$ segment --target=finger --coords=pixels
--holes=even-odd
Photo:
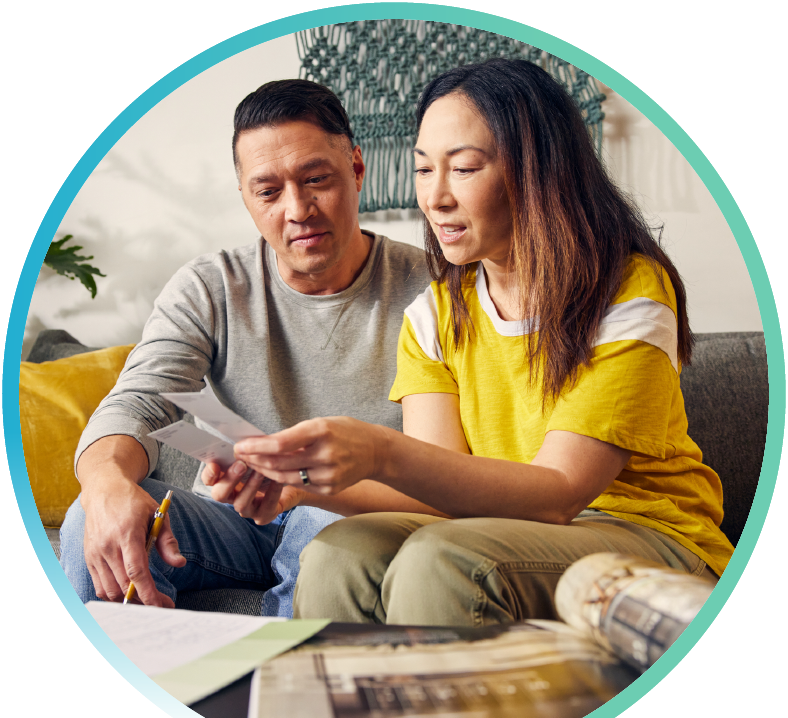
[[[213,499],[222,503],[231,503],[235,497],[236,487],[238,483],[244,476],[248,470],[247,465],[242,461],[235,461],[229,468],[222,477],[215,482],[211,490],[211,495]]]
[[[174,607],[173,601],[167,596],[158,591],[151,575],[149,567],[149,559],[143,545],[133,544],[125,548],[123,556],[126,576],[135,586],[136,592],[143,604],[164,607]]]
[[[259,494],[255,504],[254,520],[257,525],[261,525],[269,523],[279,514],[279,500],[284,488],[283,484],[271,483],[264,496]]]
[[[100,558],[95,562],[89,561],[86,556],[86,564],[93,583],[95,593],[101,601],[109,600],[102,579],[102,575],[97,566],[98,562],[103,563]],[[114,575],[112,579],[114,582]]]
[[[182,567],[187,563],[186,558],[180,553],[178,542],[171,529],[170,518],[169,513],[165,518],[165,522],[161,529],[158,537],[156,541],[156,549],[163,560],[170,565],[174,567]]]
[[[265,490],[263,483],[270,484],[270,481],[257,472],[254,472],[237,495],[233,502],[233,507],[235,511],[245,518],[250,518],[253,512],[249,509],[257,493],[261,488]]]
[[[239,452],[239,456],[256,470],[268,476],[270,471],[299,471],[300,469],[312,467],[321,462],[317,457],[320,453],[314,445],[306,449],[287,454],[244,454]]]
[[[216,481],[222,477],[224,473],[219,465],[213,461],[206,464],[201,476],[203,483],[207,486],[212,486]]]
[[[304,483],[300,473],[300,469],[297,471],[266,471],[266,476],[277,483],[286,486],[297,487],[311,493],[327,493],[318,489],[329,489],[329,492],[340,489],[334,489],[332,478],[334,472],[328,467],[311,467],[306,470],[309,481],[308,485]]]
[[[241,454],[274,454],[291,453],[307,447],[326,434],[330,423],[325,419],[313,419],[302,422],[280,432],[266,436],[246,438],[239,442],[235,446],[236,455]]]
[[[110,581],[116,584],[124,594],[128,588],[129,581],[123,559],[121,548],[117,544],[103,549],[100,557],[94,561],[94,565],[101,576],[105,592],[107,595],[106,600],[110,600],[107,585]],[[102,567],[106,567],[106,572],[110,577],[105,578],[105,573],[102,572]]]
[[[95,563],[96,572],[100,575],[103,592],[99,597],[106,601],[115,602],[122,600],[125,594],[125,591],[122,584],[119,584],[109,566],[105,561],[101,560]]]

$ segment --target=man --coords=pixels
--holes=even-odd
[[[396,341],[405,308],[429,281],[422,251],[361,231],[356,210],[366,168],[340,101],[328,89],[302,79],[268,83],[247,97],[236,109],[233,151],[242,199],[262,236],[254,245],[199,257],[182,268],[165,286],[116,386],[92,416],[76,453],[76,470],[83,492],[68,513],[61,532],[62,566],[81,599],[121,600],[132,580],[142,603],[173,607],[178,590],[238,587],[265,589],[264,614],[290,616],[300,551],[316,533],[341,515],[373,510],[429,511],[428,507],[371,481],[341,495],[326,498],[305,488],[282,487],[248,471],[240,461],[229,468],[229,476],[246,480],[245,487],[222,503],[211,500],[208,487],[197,477],[193,494],[177,490],[165,526],[149,559],[144,550],[148,521],[169,487],[147,477],[156,466],[159,445],[147,434],[180,418],[180,412],[158,393],[200,391],[206,378],[221,401],[266,433],[273,433],[310,417],[344,415],[401,429],[401,409],[386,399],[396,371]],[[202,475],[210,485],[219,478],[218,467],[211,465]]]

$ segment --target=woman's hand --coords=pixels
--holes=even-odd
[[[280,514],[298,505],[304,494],[304,490],[274,482],[255,471],[249,472],[248,467],[241,461],[236,461],[226,472],[214,463],[207,464],[202,474],[203,483],[211,488],[211,498],[222,503],[231,503],[236,511],[243,517],[253,519],[257,525],[268,524]]]
[[[363,480],[380,477],[385,465],[388,446],[387,430],[381,426],[369,424],[349,417],[330,417],[304,421],[288,429],[269,436],[249,438],[237,443],[235,449],[236,456],[256,471],[281,484],[304,487],[299,471],[306,469],[310,483],[305,487],[306,491],[326,495],[334,495]]]

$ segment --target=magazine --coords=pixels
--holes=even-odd
[[[252,682],[249,718],[280,718],[284,715],[314,718],[395,718],[399,716],[448,716],[506,718],[548,715],[555,718],[579,718],[595,710],[635,680],[641,671],[658,658],[689,622],[713,588],[713,583],[634,558],[599,553],[571,566],[558,585],[557,606],[566,622],[540,620],[474,629],[332,624],[304,644],[258,668]]]
[[[571,566],[560,580],[556,593],[556,607],[562,619],[642,672],[654,663],[677,639],[702,607],[716,584],[708,580],[633,557],[609,553],[588,555]]]

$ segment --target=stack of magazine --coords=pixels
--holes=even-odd
[[[712,582],[639,559],[612,554],[594,554],[574,564],[561,579],[556,594],[556,606],[563,621],[536,621],[482,628],[422,628],[333,624],[297,649],[268,662],[254,673],[249,713],[250,718],[274,718],[301,715],[311,718],[394,718],[400,716],[468,716],[498,718],[537,716],[572,718],[588,715],[627,686],[663,654],[699,611],[715,586]]]

